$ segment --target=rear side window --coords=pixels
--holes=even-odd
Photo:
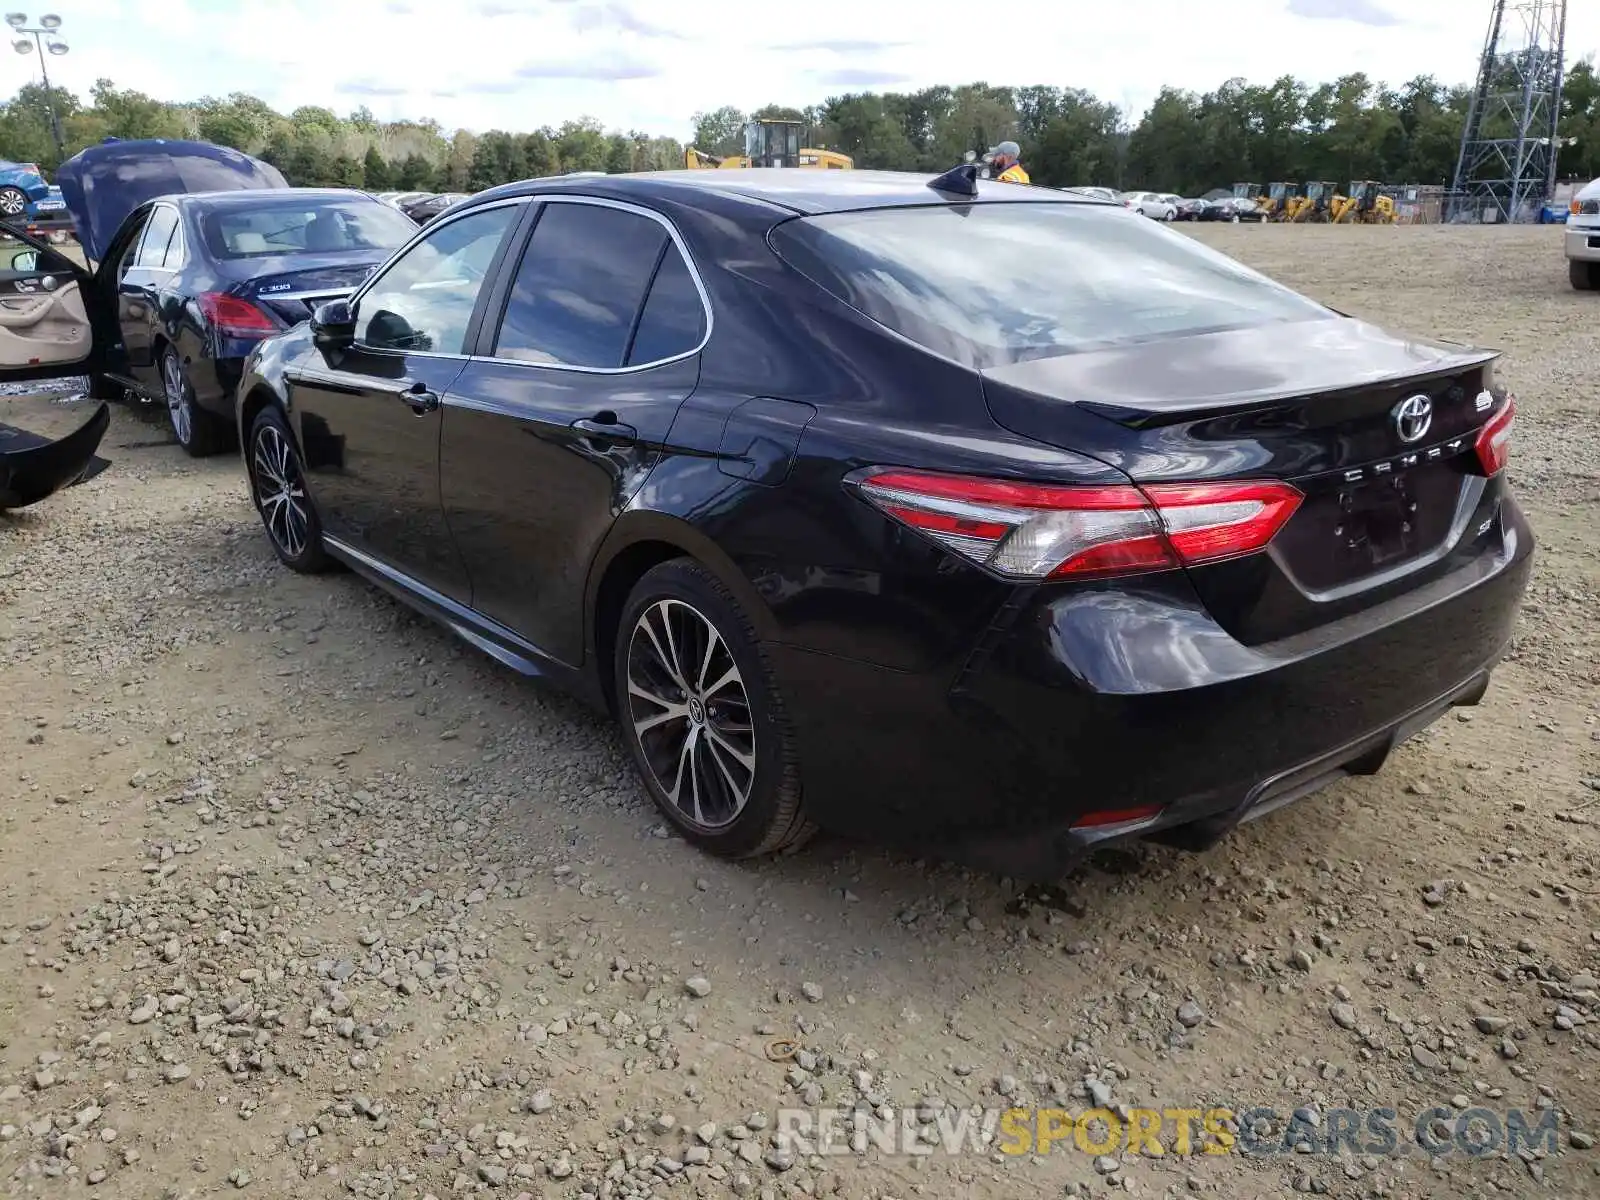
[[[1029,359],[1226,329],[1327,316],[1328,310],[1197,242],[1121,207],[1067,203],[992,203],[889,209],[821,215],[787,221],[772,230],[772,245],[786,261],[844,302],[931,351],[978,369]]]
[[[162,205],[153,211],[141,240],[134,265],[143,268],[162,268],[165,264],[168,246],[172,241],[178,225],[178,215],[175,209]]]
[[[665,249],[673,248],[666,230],[658,221],[624,210],[584,203],[547,203],[520,263],[493,350],[495,357],[547,364],[594,368],[623,367],[640,310]]]
[[[706,332],[706,312],[689,268],[675,245],[669,241],[639,319],[627,360],[628,365],[643,365],[687,354],[698,347]]]

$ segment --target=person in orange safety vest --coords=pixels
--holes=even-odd
[[[1031,182],[1029,175],[1020,163],[1020,147],[1013,141],[1003,141],[991,150],[991,165],[994,180],[1005,182],[1027,184]]]

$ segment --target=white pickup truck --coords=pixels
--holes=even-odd
[[[1573,197],[1565,229],[1565,254],[1569,264],[1569,275],[1572,288],[1580,290],[1600,290],[1600,178],[1582,187]]]

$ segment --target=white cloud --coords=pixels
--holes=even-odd
[[[639,0],[459,0],[455,7],[412,0],[165,0],[158,5],[128,0],[77,0],[62,16],[71,54],[50,60],[53,81],[84,93],[98,76],[172,100],[244,90],[284,109],[319,103],[344,113],[364,103],[383,119],[432,117],[446,127],[526,129],[588,114],[611,126],[687,138],[693,112],[729,103],[748,109],[767,102],[806,105],[846,90],[888,87],[903,91],[938,83],[1047,84],[1087,88],[1107,100],[1141,112],[1163,84],[1207,91],[1231,76],[1265,82],[1287,73],[1318,83],[1357,70],[1394,85],[1423,73],[1451,83],[1469,83],[1485,32],[1488,4],[1448,0],[1269,0],[1222,6],[1185,0],[992,0],[979,13],[916,0],[810,0],[803,6],[767,10],[721,0],[683,0],[671,6]],[[1600,49],[1600,5],[1572,5],[1567,41],[1570,62]],[[37,76],[37,61],[15,57],[3,85],[13,87]]]

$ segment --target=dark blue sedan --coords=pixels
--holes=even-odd
[[[64,164],[57,176],[91,266],[87,272],[40,243],[0,264],[0,305],[17,307],[18,319],[6,323],[0,343],[0,365],[10,379],[89,374],[93,396],[112,399],[127,390],[166,404],[177,440],[192,455],[208,454],[232,444],[233,393],[245,358],[256,343],[305,319],[314,304],[350,294],[394,249],[418,232],[412,220],[365,193],[347,189],[290,189],[277,169],[236,151],[198,143],[134,140],[91,147]]]

